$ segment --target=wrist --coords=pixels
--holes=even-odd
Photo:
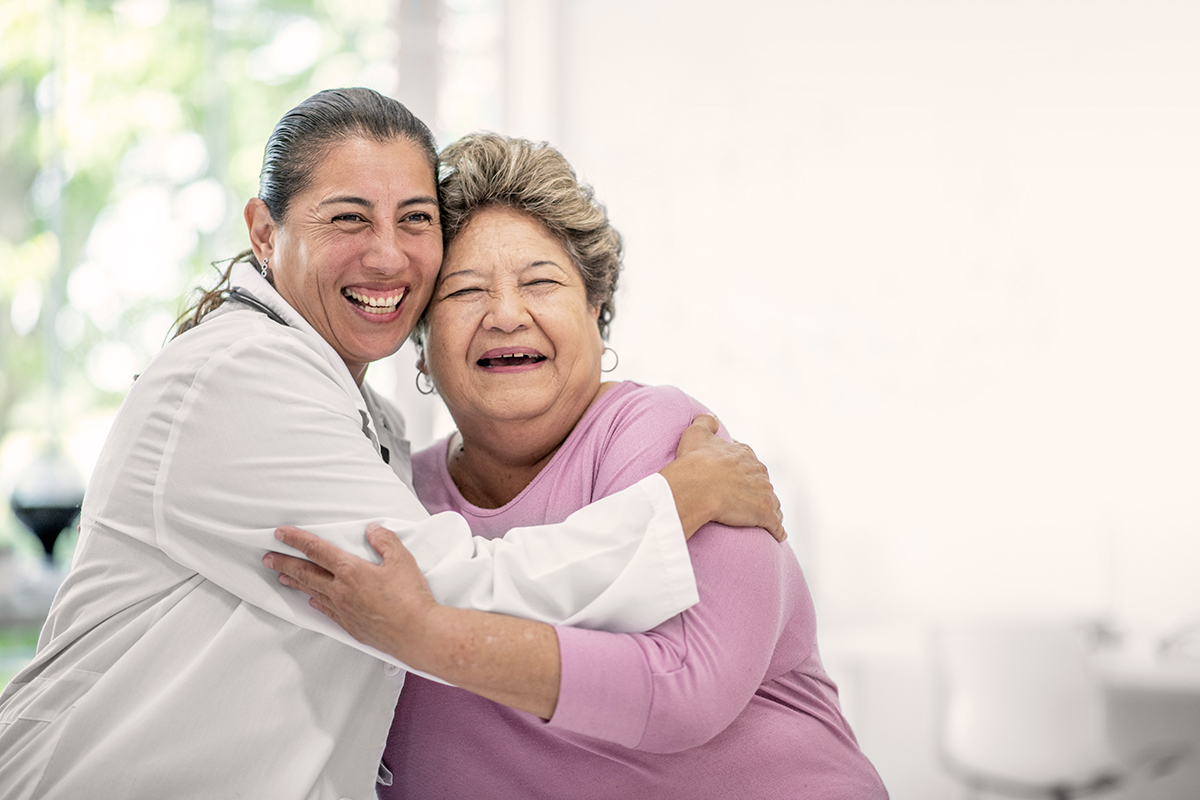
[[[701,469],[696,456],[690,454],[679,457],[659,471],[667,481],[671,489],[685,537],[689,539],[702,525],[713,519],[713,511],[716,505],[715,498],[710,485],[702,479]]]
[[[445,607],[430,599],[429,603],[411,611],[401,623],[391,627],[392,636],[388,652],[410,667],[430,674],[439,675],[446,671],[453,648],[454,631],[451,625],[445,623],[442,618]]]

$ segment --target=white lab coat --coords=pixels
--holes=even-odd
[[[289,323],[281,326],[260,311],[232,300],[194,329],[172,341],[135,382],[118,415],[87,490],[75,560],[43,630],[35,659],[0,696],[0,793],[6,798],[371,798],[381,755],[405,669],[397,661],[355,641],[260,565],[263,552],[281,547],[272,534],[279,524],[297,524],[363,557],[376,558],[363,533],[372,519],[398,531],[442,603],[612,630],[646,630],[696,602],[694,579],[669,486],[657,475],[554,526],[516,530],[500,541],[473,539],[463,518],[448,513],[429,518],[411,491],[411,468],[400,415],[366,388],[358,388],[334,350],[247,265],[237,265],[234,279]]]

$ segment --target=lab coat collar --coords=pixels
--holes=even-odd
[[[248,293],[281,317],[289,326],[297,328],[313,335],[319,336],[303,317],[289,305],[268,281],[248,263],[238,262],[233,265],[230,277],[231,288],[237,288]]]
[[[353,398],[361,416],[364,434],[371,440],[377,451],[382,453],[380,440],[375,428],[375,421],[366,402],[362,388],[355,382],[342,358],[302,315],[297,312],[254,267],[244,261],[233,264],[230,280],[231,286],[251,295],[282,318],[288,326],[304,334],[306,342],[322,355],[334,369],[344,390]]]

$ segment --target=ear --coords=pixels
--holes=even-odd
[[[418,355],[418,359],[415,365],[416,368],[419,372],[427,374],[427,367],[424,353],[422,349],[418,347],[417,351]]]
[[[252,249],[259,264],[273,256],[275,224],[265,203],[260,198],[252,198],[247,203],[244,210],[244,217],[247,227]]]

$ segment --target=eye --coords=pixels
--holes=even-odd
[[[401,219],[401,223],[407,225],[424,227],[437,224],[437,220],[431,212],[425,211],[414,211],[405,216]]]
[[[563,285],[561,282],[553,279],[545,278],[541,278],[528,281],[523,285],[528,286],[537,286],[541,287],[552,286],[558,286]]]
[[[333,222],[342,222],[361,223],[366,221],[362,215],[355,213],[347,213],[338,215],[333,218]]]
[[[456,297],[464,297],[468,295],[482,291],[482,289],[478,287],[465,287],[445,295],[444,294],[444,299]]]

